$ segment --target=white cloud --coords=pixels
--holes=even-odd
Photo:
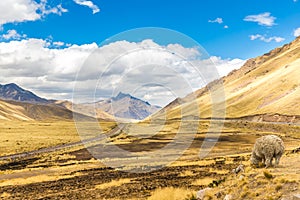
[[[209,23],[217,23],[222,24],[223,23],[223,19],[221,18],[217,18],[213,20],[208,20]]]
[[[92,2],[93,1],[83,0],[74,0],[74,1],[76,4],[89,7],[91,10],[92,8],[93,14],[99,13],[97,12],[101,12],[100,11],[99,7]]]
[[[17,40],[23,38],[27,37],[26,36],[25,34],[21,35],[19,33],[18,34],[16,30],[8,30],[6,34],[4,34],[1,36],[0,37],[1,38],[6,39],[4,40],[8,40],[12,39]]]
[[[272,17],[270,12],[264,12],[266,13],[262,13],[257,15],[249,15],[244,18],[244,21],[255,22],[256,22],[260,25],[265,26],[270,26],[268,27],[275,25],[276,16],[275,18],[273,15]]]
[[[97,98],[104,97],[108,97],[120,91],[130,93],[140,98],[145,97],[150,103],[160,105],[165,105],[178,96],[182,97],[191,92],[204,86],[204,85],[218,77],[218,72],[221,76],[225,75],[232,70],[240,67],[244,61],[239,59],[222,59],[218,57],[199,59],[202,55],[198,48],[186,48],[178,44],[170,44],[166,46],[161,46],[151,40],[145,40],[139,43],[124,41],[119,41],[100,47],[98,47],[95,43],[82,45],[72,45],[68,47],[62,42],[50,42],[45,40],[29,38],[18,41],[0,42],[0,79],[2,84],[12,82],[16,83],[35,92],[39,95],[47,98],[58,99],[72,99],[72,94],[75,83],[75,78],[84,63],[84,66],[78,75],[76,86],[80,88],[79,100],[83,102],[93,101],[94,96],[90,96],[88,92],[94,92],[97,85]],[[65,46],[62,48],[50,48],[54,46]],[[116,60],[109,65],[112,60]]]
[[[0,2],[0,26],[7,23],[11,23],[29,21],[33,21],[38,20],[47,15],[51,13],[60,15],[64,12],[68,11],[61,6],[62,5],[58,5],[55,7],[51,7],[47,5],[47,0],[43,0],[38,3],[36,1],[32,0],[3,0],[1,1]]]
[[[296,29],[295,28],[293,35],[296,37],[300,36],[300,27]]]
[[[40,19],[41,15],[37,13],[39,6],[35,1],[27,0],[8,0],[6,1],[0,1],[0,24],[3,24],[12,22],[33,21],[35,20]]]
[[[0,42],[0,78],[3,83],[15,82],[27,88],[31,88],[40,95],[48,98],[69,99],[71,94],[77,70],[84,61],[90,54],[93,51],[99,47],[95,44],[90,44],[78,46],[77,44],[64,49],[50,49],[49,47],[51,44],[47,41],[39,39],[25,39],[20,41]]]
[[[227,29],[230,27],[227,25],[225,25],[224,28]]]
[[[68,12],[68,10],[62,7],[62,5],[60,4],[55,7],[51,7],[48,5],[47,4],[47,0],[41,0],[41,3],[39,5],[39,10],[41,11],[41,15],[43,16],[51,14],[56,14],[60,16],[61,16],[63,12],[64,13]]]
[[[59,47],[61,47],[65,45],[65,43],[60,41],[56,42],[53,42],[53,45]]]
[[[283,41],[286,39],[281,37],[276,36],[270,37],[266,37],[262,35],[258,34],[255,35],[250,35],[249,38],[250,36],[250,40],[254,40],[258,39],[265,42],[270,43],[268,42],[274,41],[278,43]]]
[[[221,57],[213,56],[210,59],[213,61],[216,66],[218,71],[220,75],[221,76],[225,76],[229,74],[232,71],[236,69],[239,69],[246,61],[247,60],[237,59],[239,58],[231,59],[222,59]]]

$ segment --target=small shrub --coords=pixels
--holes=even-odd
[[[213,180],[209,185],[208,183],[208,187],[214,188],[212,187],[218,187],[221,183],[225,182],[225,178],[217,180]]]
[[[266,171],[264,171],[263,173],[265,177],[265,178],[270,179],[274,178],[273,177],[273,176],[270,172]]]
[[[264,180],[265,179],[261,179],[256,181],[257,185],[263,185],[268,184],[268,181]]]
[[[258,164],[258,168],[262,168],[265,167],[265,164],[261,162]]]
[[[286,179],[282,178],[282,180],[281,178],[279,182],[282,183],[286,183],[288,181]]]
[[[213,197],[209,195],[205,195],[204,198],[204,200],[212,200],[213,198]]]
[[[189,195],[184,199],[187,200],[197,200],[196,195],[192,194],[190,195]]]
[[[278,191],[282,189],[282,185],[278,184],[277,186],[276,184],[275,190]]]
[[[243,199],[249,195],[249,192],[248,191],[244,191],[241,195],[241,199],[242,197]]]

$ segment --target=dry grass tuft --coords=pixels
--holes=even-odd
[[[11,197],[11,194],[10,194],[6,192],[5,192],[1,194],[0,197],[3,199]]]
[[[266,171],[263,172],[265,178],[267,178],[269,180],[273,178],[273,176],[270,172]]]
[[[194,174],[192,171],[188,170],[187,171],[181,172],[179,176],[184,177],[189,176],[193,176]]]
[[[156,189],[148,199],[149,200],[182,200],[187,199],[191,200],[194,198],[195,200],[195,197],[193,193],[193,191],[183,188],[178,188],[169,187],[165,188]]]
[[[275,188],[276,192],[277,191],[281,190],[283,186],[281,184],[277,184]]]
[[[112,187],[117,187],[127,183],[130,183],[131,181],[131,179],[127,178],[125,179],[113,180],[110,182],[101,184],[96,186],[96,189],[102,189],[100,190],[106,189]]]
[[[213,182],[214,180],[214,178],[208,177],[204,177],[206,178],[199,179],[193,182],[192,181],[192,185],[201,186],[199,185],[207,186]]]

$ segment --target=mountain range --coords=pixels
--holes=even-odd
[[[66,101],[55,101],[42,98],[27,90],[25,90],[15,84],[0,85],[0,119],[11,120],[36,120],[53,119],[57,120],[72,119],[72,112],[82,113],[82,117],[95,117],[106,120],[112,120],[116,117],[118,118],[143,119],[151,114],[151,118],[162,118],[166,113],[167,119],[178,119],[188,116],[195,115],[195,105],[199,108],[199,112],[194,117],[200,118],[223,117],[218,115],[212,116],[212,104],[211,91],[220,84],[223,86],[224,94],[225,99],[218,99],[217,102],[226,106],[226,119],[243,119],[259,121],[292,122],[300,122],[300,109],[299,105],[300,99],[300,75],[299,71],[300,61],[300,36],[292,42],[281,47],[275,49],[259,57],[250,59],[239,69],[233,71],[226,76],[212,82],[206,86],[183,98],[179,98],[172,102],[162,109],[130,95],[120,92],[117,96],[90,104],[74,105],[70,102]],[[185,113],[181,113],[184,106]],[[94,105],[96,108],[96,115],[94,111]]]
[[[150,105],[149,103],[127,94],[121,92],[115,97],[88,104],[76,104],[76,105],[69,101],[64,101],[48,100],[40,97],[30,91],[24,89],[13,83],[4,85],[0,85],[0,119],[7,119],[11,120],[15,119],[20,120],[46,120],[53,119],[64,120],[62,119],[71,120],[73,111],[82,115],[82,118],[87,117],[92,117],[104,120],[108,120],[111,121],[116,119],[120,120],[124,119],[133,119],[137,120],[144,119],[161,108],[159,107]]]

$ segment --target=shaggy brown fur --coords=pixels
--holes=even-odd
[[[251,163],[257,166],[260,162],[264,163],[266,167],[267,168],[272,165],[272,161],[274,157],[275,159],[275,165],[276,167],[279,163],[280,159],[284,152],[285,147],[283,141],[278,136],[272,135],[268,135],[258,138],[256,141],[253,149],[252,154],[250,159]]]

